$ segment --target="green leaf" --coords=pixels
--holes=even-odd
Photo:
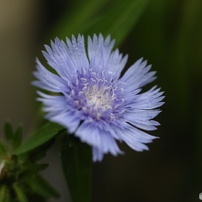
[[[46,155],[46,150],[44,151],[43,152],[40,148],[37,153],[36,151],[33,156],[33,153],[30,157],[30,159],[34,162],[36,162],[41,159],[45,157]]]
[[[130,31],[138,20],[145,9],[149,2],[149,0],[128,0],[124,1],[115,1],[115,2],[100,18],[96,18],[91,22],[89,26],[86,30],[85,33],[90,34],[97,33],[97,34],[101,32],[104,36],[106,36],[110,34],[112,37],[116,39],[116,46],[120,45],[120,44]]]
[[[50,184],[50,183],[45,180],[42,176],[38,175],[37,174],[37,179],[43,187],[45,187],[48,192],[51,193],[51,196],[57,198],[61,197],[60,196],[60,195],[56,189],[51,185]]]
[[[46,156],[48,150],[52,147],[55,142],[55,138],[53,138],[49,140],[40,146],[34,149],[29,152],[29,158],[32,162],[36,162]],[[57,134],[60,134],[63,130],[61,131]],[[65,132],[67,130],[65,129],[64,129]]]
[[[55,188],[54,188],[43,178],[39,175],[37,175],[31,178],[26,179],[26,181],[30,187],[31,187],[33,191],[37,193],[37,194],[42,196],[46,198],[50,198],[53,197],[57,198],[61,196],[60,195]]]
[[[70,192],[72,200],[72,202],[90,202],[91,198],[91,182],[92,160],[92,151],[90,146],[86,144],[81,142],[77,143],[72,146],[68,145],[71,143],[71,145],[73,141],[69,141],[69,137],[74,138],[73,136],[64,135],[62,142],[62,147],[61,154],[63,169],[66,179]],[[73,142],[77,142],[77,139],[76,141]]]
[[[8,141],[11,141],[13,139],[14,133],[10,122],[8,121],[6,121],[4,126],[4,130],[5,136]]]
[[[51,38],[54,37],[65,38],[63,37],[69,36],[69,37],[73,34],[77,34],[83,32],[86,26],[85,26],[98,12],[99,14],[100,9],[104,7],[109,0],[96,1],[94,0],[78,0],[75,4],[74,3],[69,11],[67,6],[66,11],[62,17],[58,22],[55,27],[53,27],[51,34]]]
[[[21,144],[22,138],[23,129],[22,125],[19,125],[17,128],[13,138],[12,144],[14,149],[15,149]]]
[[[60,38],[69,37],[73,34],[77,34],[80,33],[88,35],[93,35],[94,33],[98,34],[101,33],[105,36],[110,35],[116,39],[116,46],[120,45],[120,44],[134,26],[138,21],[140,17],[145,10],[150,0],[126,0],[122,1],[118,0],[112,1],[102,0],[104,1],[84,0],[86,1],[81,1],[74,7],[62,17],[58,23],[53,29],[51,38],[56,36]]]
[[[41,171],[45,169],[49,166],[49,164],[45,164],[45,163],[43,164],[32,164],[26,165],[22,168],[18,174],[20,175],[21,173],[26,174],[30,175],[29,176],[33,173],[36,173]]]
[[[13,188],[15,192],[17,197],[17,201],[22,202],[28,202],[28,200],[23,190],[19,185],[15,183],[14,185],[13,183]]]
[[[55,123],[50,122],[46,124],[37,131],[27,139],[18,147],[14,153],[15,154],[17,155],[22,154],[36,148],[37,147],[45,143],[52,138],[58,133],[58,131],[62,129],[63,127]]]
[[[0,193],[1,191],[0,196],[0,202],[13,202],[12,198],[11,200],[11,195],[9,191],[7,186],[3,185],[2,187],[1,185],[1,189]]]
[[[0,157],[1,157],[7,154],[7,149],[5,145],[3,144],[1,140],[0,141]]]
[[[5,200],[7,193],[7,187],[5,185],[1,185],[3,186],[0,186],[0,202],[6,201]]]
[[[2,185],[1,187],[0,185],[0,202],[12,202],[11,197],[10,199],[10,194],[7,186],[6,185]]]

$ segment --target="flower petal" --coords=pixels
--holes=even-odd
[[[127,83],[127,90],[133,91],[131,90],[135,89],[140,88],[145,85],[151,82],[157,78],[153,76],[157,73],[155,71],[149,72],[150,68],[151,70],[151,65],[147,66],[147,61],[142,62],[143,59],[141,58],[130,67],[126,72],[121,79],[123,82]]]

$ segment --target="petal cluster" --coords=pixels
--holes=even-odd
[[[39,101],[43,102],[44,108],[47,113],[44,118],[62,125],[67,128],[68,132],[80,138],[80,140],[87,143],[93,147],[93,161],[101,161],[105,153],[110,153],[115,155],[123,153],[118,146],[116,140],[123,141],[136,151],[141,151],[149,149],[145,144],[151,142],[155,137],[143,132],[155,130],[159,123],[153,120],[160,112],[159,108],[163,103],[163,93],[156,86],[152,88],[147,92],[141,93],[141,88],[155,79],[155,71],[150,71],[151,65],[147,66],[147,62],[140,59],[136,62],[121,77],[121,73],[125,66],[128,57],[120,54],[118,49],[112,50],[115,41],[108,36],[105,40],[101,34],[98,36],[88,37],[87,46],[85,48],[84,37],[80,35],[76,38],[73,35],[71,41],[68,37],[65,42],[57,38],[52,42],[50,47],[46,45],[43,54],[49,65],[55,71],[50,71],[43,66],[37,58],[37,70],[33,75],[38,79],[32,84],[40,88],[55,93],[51,95],[41,92],[37,92],[40,96]]]

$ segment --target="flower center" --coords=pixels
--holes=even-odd
[[[91,86],[85,94],[86,98],[86,102],[89,107],[94,111],[94,110],[102,112],[107,110],[108,109],[112,109],[111,103],[112,105],[112,97],[111,97],[109,88],[104,86],[100,87],[100,88],[96,85],[92,86]]]
[[[75,106],[78,110],[82,110],[85,115],[97,120],[101,119],[107,121],[111,121],[121,116],[124,111],[123,88],[122,89],[123,83],[118,81],[114,82],[112,78],[108,75],[96,73],[91,70],[88,72],[82,72],[80,75],[78,72],[78,79],[72,89],[72,97],[74,98],[74,102]]]

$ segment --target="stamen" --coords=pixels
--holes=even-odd
[[[98,120],[102,118],[102,119],[109,120],[114,120],[120,116],[119,112],[123,110],[123,106],[124,104],[122,100],[122,96],[120,96],[123,92],[122,85],[118,85],[121,83],[117,83],[116,85],[112,82],[112,78],[110,78],[106,79],[105,74],[107,73],[103,71],[100,75],[96,73],[91,69],[89,71],[84,74],[80,74],[80,81],[77,89],[81,89],[79,90],[77,96],[78,94],[79,102],[75,99],[75,106],[81,109],[85,112],[84,113],[89,115],[93,118]],[[117,112],[118,109],[118,114]]]

